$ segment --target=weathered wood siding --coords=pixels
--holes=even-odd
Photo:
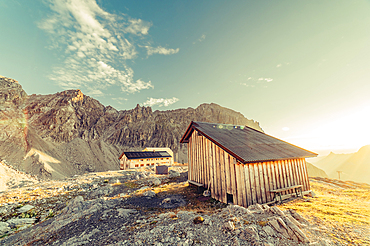
[[[212,198],[227,204],[227,194],[232,195],[233,203],[245,207],[258,203],[263,204],[273,200],[273,194],[269,191],[277,189],[299,184],[303,185],[303,191],[308,191],[310,188],[307,171],[306,163],[304,158],[278,161],[272,161],[242,164],[222,149],[202,135],[194,130],[189,140],[188,147],[188,179],[203,184],[205,188],[210,189]],[[293,193],[293,190],[283,193],[286,194]]]

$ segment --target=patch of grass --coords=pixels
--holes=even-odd
[[[129,182],[125,182],[124,185],[125,186],[129,188],[138,188],[138,184],[137,184],[134,182],[133,182],[127,181]]]
[[[314,217],[319,218],[324,221],[328,221],[337,223],[341,225],[348,223],[360,224],[365,225],[370,225],[370,190],[354,189],[343,190],[332,188],[320,183],[315,182],[311,182],[311,188],[317,195],[317,197],[310,199],[310,201],[295,200],[278,206],[283,209],[293,209],[307,217]]]
[[[259,221],[256,223],[262,227],[264,226],[269,222],[266,221]]]

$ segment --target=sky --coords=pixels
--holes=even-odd
[[[370,143],[370,1],[359,0],[281,1],[243,1],[197,0],[193,1],[145,0],[135,1],[113,0],[108,1],[96,0],[0,0],[0,75],[16,79],[28,94],[51,94],[68,89],[79,89],[85,94],[98,100],[106,106],[110,105],[119,110],[133,109],[138,103],[142,106],[151,106],[153,110],[166,110],[191,107],[195,108],[203,103],[215,103],[242,113],[245,117],[258,121],[266,133],[320,154],[355,152],[361,147]]]

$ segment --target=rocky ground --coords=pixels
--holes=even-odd
[[[208,197],[203,196],[201,191],[187,184],[187,170],[185,166],[171,167],[169,175],[155,175],[151,168],[133,171],[113,171],[87,174],[60,181],[51,181],[41,182],[15,189],[10,189],[0,194],[0,245],[265,245],[343,245],[332,239],[328,232],[328,225],[324,228],[320,221],[300,215],[293,209],[281,209],[277,206],[255,205],[245,208],[239,206],[222,204]],[[312,203],[316,198],[298,199],[302,203]],[[370,238],[363,238],[362,244],[366,244]]]

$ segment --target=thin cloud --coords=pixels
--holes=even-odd
[[[258,78],[258,83],[264,82],[264,81],[268,82],[272,82],[274,80],[271,78],[265,78],[261,77],[263,78]]]
[[[126,32],[138,35],[140,34],[147,35],[150,27],[152,26],[152,23],[144,21],[140,19],[129,19],[129,25],[125,28],[125,32]]]
[[[276,68],[279,68],[283,66],[284,64],[284,66],[292,64],[289,62],[283,62],[285,63],[280,63],[276,65]]]
[[[242,83],[241,83],[239,84],[247,87],[251,87],[253,88],[256,86],[252,84]]]
[[[103,96],[104,94],[103,92],[97,89],[93,89],[88,91],[87,92],[86,94],[90,96]]]
[[[124,103],[125,102],[129,100],[127,98],[123,98],[119,97],[121,98],[110,98],[119,104],[123,105]]]
[[[267,88],[267,86],[266,82],[269,83],[273,81],[273,79],[271,78],[266,78],[262,77],[258,78],[248,77],[246,81],[248,82],[241,82],[240,85],[253,88],[257,85],[260,87]]]
[[[159,46],[154,48],[155,47],[148,46],[144,46],[147,50],[148,57],[149,56],[155,54],[159,54],[168,55],[175,54],[179,52],[179,48],[175,49],[170,49],[163,47]]]
[[[206,36],[204,33],[197,41],[193,42],[193,44],[196,44],[197,42],[201,42],[205,40]]]
[[[126,65],[126,60],[137,58],[138,54],[136,47],[140,46],[140,42],[144,42],[143,37],[147,35],[152,24],[146,21],[129,17],[125,15],[119,16],[105,11],[97,4],[95,0],[48,0],[46,3],[52,12],[50,16],[38,23],[38,27],[49,34],[51,41],[50,49],[58,49],[65,52],[64,59],[60,65],[54,67],[49,78],[57,83],[62,87],[66,89],[80,87],[85,87],[94,92],[100,91],[110,86],[115,85],[120,87],[124,92],[133,93],[145,89],[154,88],[150,81],[134,80],[134,71]],[[151,53],[177,53],[178,50],[169,49],[160,51],[154,49]]]
[[[157,99],[153,98],[148,98],[148,100],[141,105],[145,106],[149,106],[151,107],[155,105],[156,105],[160,107],[164,106],[166,107],[179,101],[179,99],[174,97],[173,98],[167,99],[161,98]]]

